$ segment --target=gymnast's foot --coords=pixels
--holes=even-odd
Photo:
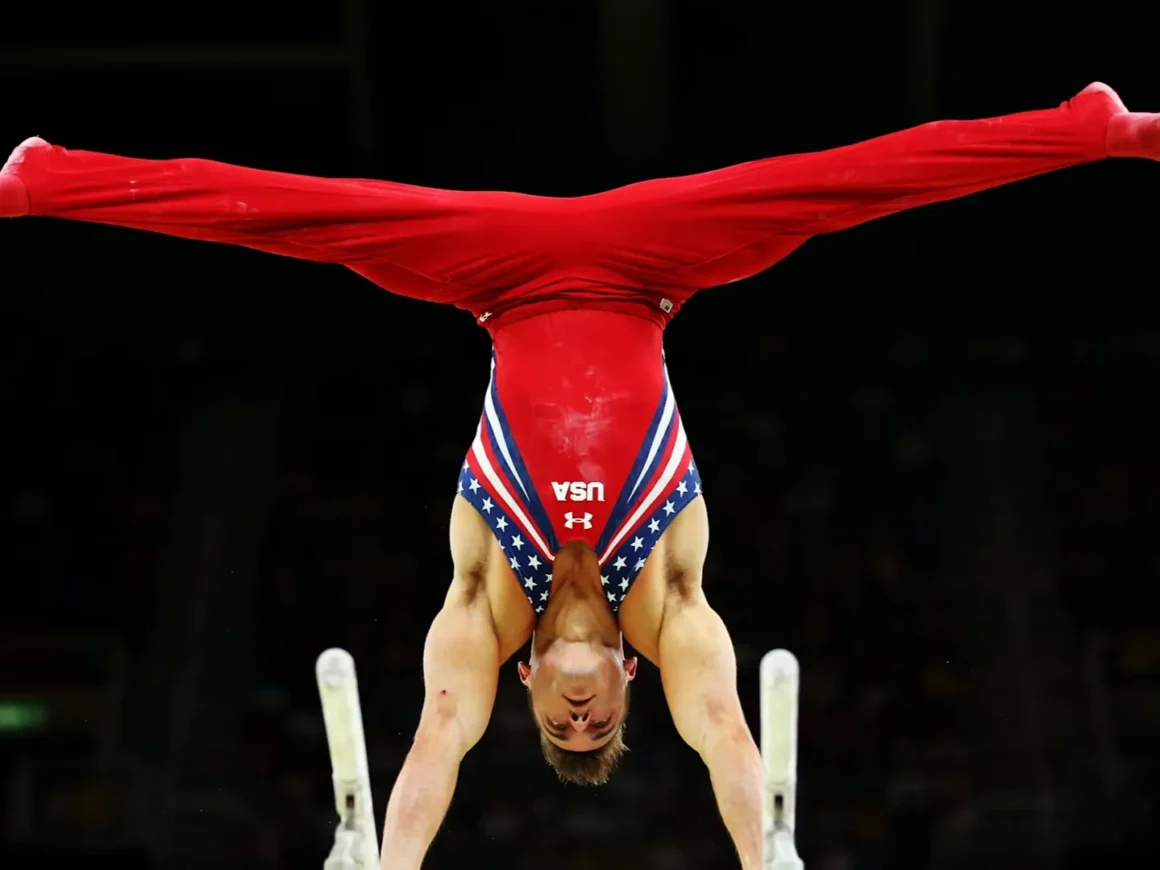
[[[1124,157],[1160,160],[1160,114],[1150,113],[1130,112],[1113,89],[1099,82],[1088,85],[1071,103],[1080,111],[1085,111],[1089,107],[1110,113],[1106,135],[1106,149],[1109,157]]]
[[[0,217],[17,217],[27,215],[30,209],[29,198],[24,184],[18,176],[17,167],[22,162],[24,153],[29,149],[42,146],[49,147],[45,141],[36,136],[25,141],[16,148],[0,170]]]
[[[0,173],[0,218],[25,216],[29,211],[29,201],[26,189],[22,181],[13,173],[5,171]]]

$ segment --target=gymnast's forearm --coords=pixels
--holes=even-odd
[[[428,849],[445,817],[455,789],[461,756],[439,733],[421,733],[416,738],[393,788],[388,804],[383,832],[381,870],[418,870]]]
[[[700,753],[709,771],[720,814],[736,847],[743,870],[758,870],[762,865],[762,768],[760,754],[747,726],[742,722],[736,727],[723,729],[707,741]]]

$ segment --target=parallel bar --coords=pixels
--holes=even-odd
[[[785,649],[769,651],[760,662],[760,680],[761,755],[763,764],[763,803],[764,865],[767,870],[803,870],[804,865],[798,856],[794,839],[796,815],[798,698],[799,694],[799,665],[793,654]]]
[[[337,813],[340,819],[333,850],[325,865],[325,870],[370,870],[379,866],[379,853],[373,808],[365,740],[354,660],[346,651],[335,648],[324,651],[317,661],[316,672],[330,754]]]

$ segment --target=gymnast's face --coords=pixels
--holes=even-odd
[[[572,751],[588,751],[604,746],[623,722],[626,712],[626,690],[629,682],[636,676],[637,658],[625,659],[622,650],[591,641],[567,641],[556,639],[541,651],[533,647],[530,663],[518,663],[520,681],[528,688],[531,709],[537,725],[549,740],[560,748]]]

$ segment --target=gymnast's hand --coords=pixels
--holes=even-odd
[[[33,137],[22,143],[12,153],[0,171],[0,217],[20,217],[28,214],[30,210],[30,203],[27,189],[18,174],[19,164],[23,161],[25,153],[31,148],[50,147],[43,139]]]

